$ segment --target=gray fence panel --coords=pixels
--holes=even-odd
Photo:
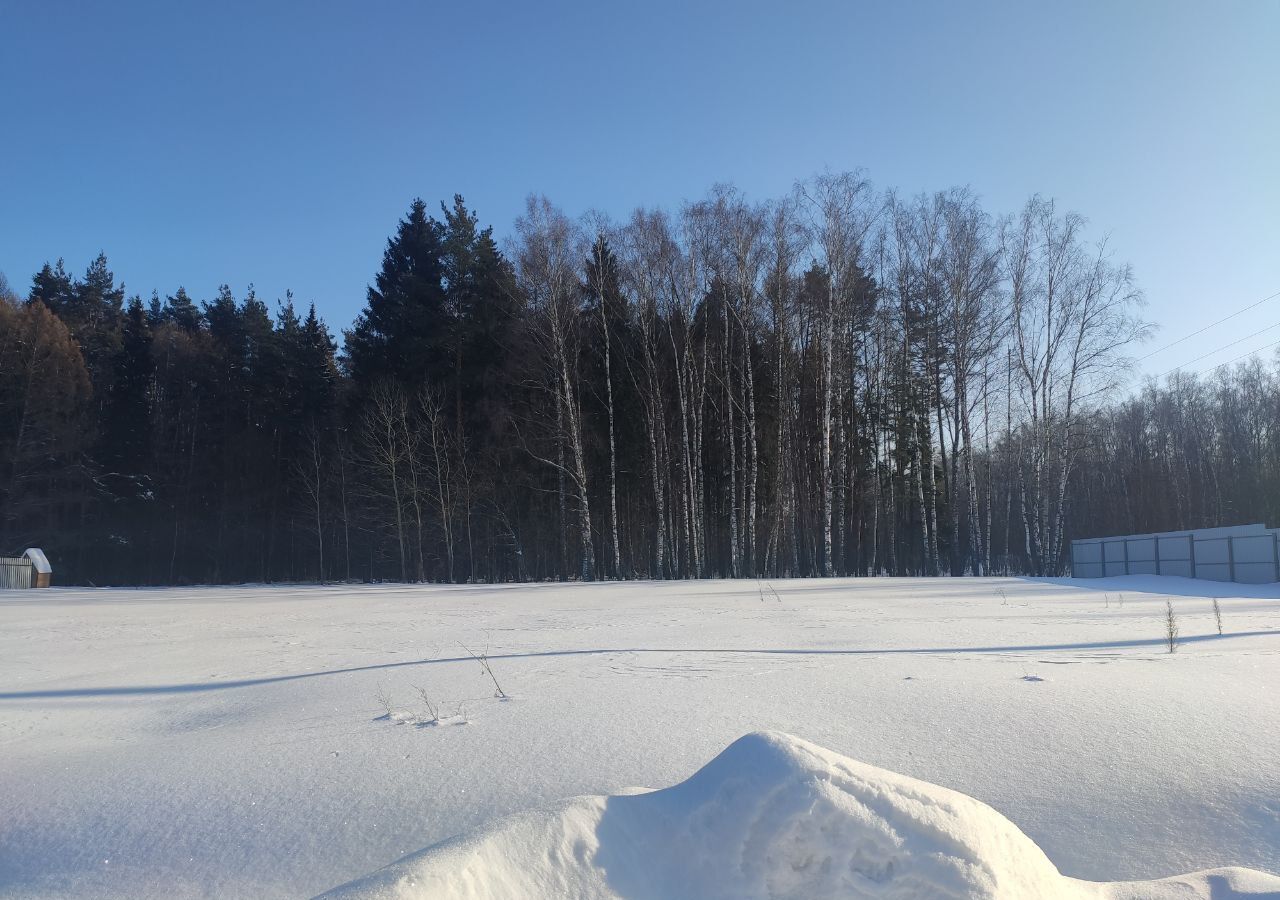
[[[0,558],[0,589],[26,589],[34,587],[35,579],[35,570],[31,563],[25,558]]]
[[[1235,566],[1235,581],[1240,583],[1253,584],[1264,584],[1276,581],[1275,574],[1275,567],[1272,561],[1266,562],[1253,562],[1245,563],[1237,562]]]
[[[1103,542],[1103,550],[1104,572],[1106,576],[1114,576],[1127,574],[1124,558],[1124,540],[1108,540]]]
[[[1150,574],[1189,577],[1220,581],[1258,584],[1280,582],[1280,531],[1270,530],[1261,525],[1243,525],[1193,531],[1082,540],[1071,544],[1072,573],[1079,578],[1109,577],[1130,574]]]
[[[1100,564],[1102,560],[1102,543],[1096,542],[1081,542],[1073,543],[1073,558],[1076,564]]]
[[[1133,538],[1127,541],[1128,547],[1127,551],[1132,570],[1133,563],[1149,562],[1153,564],[1156,560],[1156,539],[1152,537]]]
[[[1156,540],[1160,560],[1163,567],[1165,563],[1179,561],[1187,563],[1189,571],[1190,553],[1190,542],[1186,536],[1171,537],[1167,536],[1158,536]]]
[[[1204,566],[1222,565],[1227,566],[1229,562],[1228,540],[1224,538],[1212,538],[1204,540],[1195,540],[1195,551],[1197,567],[1197,571]]]
[[[1127,546],[1127,574],[1160,574],[1156,546],[1157,540],[1154,536],[1129,539],[1125,542]]]
[[[1231,581],[1230,572],[1230,566],[1226,563],[1202,563],[1197,560],[1196,577],[1200,579],[1207,580],[1227,582]]]
[[[1274,567],[1274,538],[1269,534],[1264,535],[1237,537],[1232,539],[1232,544],[1234,559],[1237,565],[1244,564],[1265,564]]]

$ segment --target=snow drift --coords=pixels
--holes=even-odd
[[[685,782],[663,790],[622,796],[574,798],[551,810],[518,814],[477,832],[441,843],[323,896],[358,900],[515,900],[519,898],[574,898],[644,900],[820,900],[950,898],[1008,898],[1012,900],[1164,900],[1170,898],[1280,897],[1280,878],[1247,869],[1220,869],[1161,881],[1099,884],[1063,877],[1036,844],[995,810],[963,794],[851,760],[790,735],[764,732],[743,736]]]

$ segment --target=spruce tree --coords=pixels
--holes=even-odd
[[[394,237],[390,238],[374,285],[368,288],[366,306],[345,338],[351,375],[363,392],[378,381],[389,377],[416,390],[426,382],[439,382],[450,369],[449,330],[441,259],[443,230],[441,224],[426,215],[424,202],[415,199],[406,218],[400,222]]]
[[[123,317],[121,348],[114,361],[112,389],[106,404],[97,458],[105,468],[128,479],[128,484],[139,490],[145,490],[137,479],[147,470],[150,429],[150,401],[154,367],[151,354],[152,338],[151,329],[146,312],[139,297],[135,296],[130,300]]]
[[[153,329],[165,321],[164,306],[157,291],[153,289],[152,294],[147,309],[147,315],[148,323]]]
[[[307,316],[302,325],[298,350],[299,404],[307,418],[322,423],[328,420],[335,403],[338,377],[336,365],[336,346],[327,328],[316,312],[315,305],[311,304]]]
[[[519,312],[510,266],[493,239],[492,228],[479,228],[477,215],[467,210],[462,195],[455,195],[452,209],[442,205],[444,224],[444,268],[448,308],[451,314],[453,366],[451,376],[450,411],[456,427],[477,449],[490,443],[493,428],[507,418],[505,414],[506,399],[501,388],[510,350],[511,332]]]

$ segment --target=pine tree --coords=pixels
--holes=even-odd
[[[189,334],[195,333],[200,329],[202,322],[202,314],[181,285],[175,294],[167,298],[161,312],[163,320],[173,323]]]
[[[106,256],[101,251],[87,269],[84,278],[73,286],[72,307],[61,315],[65,320],[78,321],[98,330],[110,330],[119,324],[119,317],[122,312],[125,292],[123,285],[116,286],[114,276],[109,268]]]
[[[60,317],[73,307],[74,299],[74,290],[72,277],[65,270],[61,257],[53,268],[47,262],[33,278],[32,288],[28,300],[41,302],[52,312]]]
[[[114,355],[119,351],[124,289],[123,285],[117,286],[104,254],[100,253],[88,267],[83,279],[73,283],[71,296],[68,304],[59,314],[81,346],[95,384],[95,389],[104,395],[109,386],[109,377]]]

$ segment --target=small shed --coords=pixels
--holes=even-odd
[[[38,548],[29,548],[19,557],[0,557],[0,589],[48,588],[51,583],[51,567],[44,552]]]

